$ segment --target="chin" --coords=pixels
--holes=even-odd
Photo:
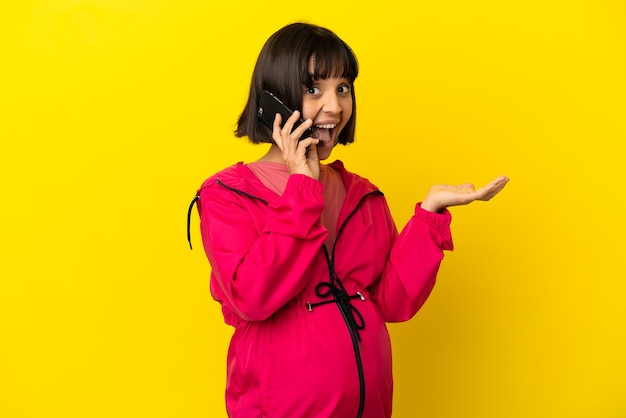
[[[339,143],[338,136],[337,132],[337,136],[333,137],[330,141],[326,142],[320,142],[317,147],[317,151],[319,160],[322,161],[330,158],[335,146]]]
[[[318,159],[321,161],[327,160],[330,157],[331,153],[332,152],[326,151],[322,151],[318,150]]]

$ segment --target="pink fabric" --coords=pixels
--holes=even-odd
[[[284,164],[273,162],[266,162],[258,161],[247,164],[247,166],[261,182],[266,187],[275,192],[279,196],[283,194],[285,188],[290,175],[287,166]]]
[[[320,174],[320,180],[324,186],[323,190],[324,208],[321,218],[321,223],[327,230],[328,234],[324,244],[331,250],[336,238],[339,215],[345,199],[346,194],[346,190],[343,184],[340,173],[330,166],[321,165]]]
[[[228,354],[226,398],[226,407],[230,417],[325,417],[349,418],[357,415],[359,404],[359,382],[353,345],[345,322],[335,303],[318,306],[309,313],[305,303],[322,301],[315,293],[315,285],[329,279],[329,267],[322,248],[328,233],[319,220],[324,209],[323,187],[320,182],[302,175],[290,175],[281,197],[265,187],[246,165],[239,163],[209,178],[197,193],[204,248],[212,267],[211,290],[213,296],[221,305],[226,323],[235,327]],[[360,291],[366,300],[354,299],[350,302],[364,318],[365,327],[359,333],[366,394],[363,418],[382,418],[391,416],[393,386],[390,342],[385,322],[408,320],[418,311],[432,290],[444,250],[452,250],[449,213],[437,214],[424,211],[417,204],[414,215],[399,236],[383,195],[368,181],[345,170],[342,163],[336,162],[331,166],[340,173],[347,192],[339,217],[340,228],[333,257],[335,271],[350,295]]]

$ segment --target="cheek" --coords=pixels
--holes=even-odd
[[[352,100],[348,100],[343,104],[342,105],[342,120],[344,124],[351,118],[352,114]]]
[[[302,111],[301,117],[306,120],[307,119],[314,119],[317,113],[317,110],[315,106],[309,101],[305,100],[303,100]]]

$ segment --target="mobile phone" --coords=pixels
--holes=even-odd
[[[273,94],[265,89],[261,96],[257,115],[265,125],[272,129],[276,114],[280,112],[282,119],[283,126],[286,121],[293,113],[293,111],[287,107],[284,103]],[[310,128],[305,130],[299,139],[300,140],[310,137],[312,133],[312,129]],[[301,117],[294,125],[292,131],[305,121]]]

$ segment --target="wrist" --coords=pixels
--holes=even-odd
[[[423,209],[429,212],[437,213],[441,212],[444,208],[440,207],[433,202],[428,200],[429,199],[425,199],[420,205],[422,209]]]

